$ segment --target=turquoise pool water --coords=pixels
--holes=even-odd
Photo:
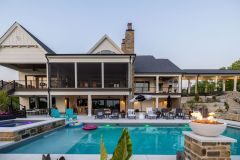
[[[80,128],[64,128],[51,133],[37,139],[33,141],[6,151],[4,151],[8,153],[39,154],[47,153],[56,154],[98,154],[99,150],[100,136],[103,135],[105,145],[107,149],[108,153],[112,153],[116,145],[121,133],[124,128],[128,128],[132,141],[134,154],[156,154],[169,155],[176,154],[176,151],[182,151],[184,145],[183,140],[182,131],[186,131],[191,130],[186,126],[143,126],[139,127],[129,126],[109,126],[100,126],[97,130],[93,131],[84,131]],[[233,155],[240,155],[240,129],[228,128],[227,129],[224,134],[225,135],[237,139],[239,143],[236,143],[231,146],[231,150]]]

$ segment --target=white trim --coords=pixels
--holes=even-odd
[[[149,74],[142,74],[136,73],[135,72],[134,77],[157,77],[155,76],[164,77],[176,77],[182,75],[181,73],[177,74],[167,74],[169,73],[163,74],[159,74],[155,73]]]
[[[105,39],[109,41],[119,52],[121,54],[125,54],[123,52],[113,40],[106,34],[91,48],[88,52],[88,54],[92,54],[92,52],[102,44]]]
[[[77,79],[77,63],[75,61],[74,65],[75,69],[74,68],[75,78],[75,88],[77,88],[77,82],[78,84]]]
[[[51,95],[55,96],[60,95],[73,95],[71,96],[78,95],[130,95],[129,91],[79,91],[75,90],[77,91],[51,91]]]
[[[101,66],[101,78],[102,88],[104,88],[104,63],[102,61]]]

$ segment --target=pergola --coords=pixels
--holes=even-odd
[[[228,70],[210,69],[184,69],[183,72],[182,80],[188,80],[188,94],[190,94],[191,84],[190,80],[195,80],[195,94],[199,93],[198,92],[198,81],[201,80],[214,80],[215,82],[215,89],[217,89],[217,82],[220,80],[222,80],[223,84],[222,82],[223,86],[222,86],[224,93],[226,90],[226,80],[233,80],[234,85],[233,90],[233,91],[237,91],[237,80],[240,79],[240,71],[238,70]]]

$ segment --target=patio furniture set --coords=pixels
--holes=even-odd
[[[170,111],[166,108],[164,108],[160,110],[154,110],[150,107],[148,107],[147,109],[146,107],[146,112],[139,112],[138,115],[139,115],[138,118],[141,119],[157,119],[161,118],[166,119],[176,119],[174,118],[183,119],[191,119],[191,115],[189,114],[184,113],[182,109],[181,108],[177,108]],[[109,110],[107,111],[103,109],[97,109],[99,110],[95,110],[95,119],[106,119],[104,118],[114,119],[125,118],[125,114],[124,117],[122,111],[120,114],[118,110],[112,110],[112,112]],[[134,109],[128,109],[127,111],[126,118],[129,119],[137,119],[137,115]]]

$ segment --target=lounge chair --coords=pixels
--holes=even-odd
[[[95,119],[101,119],[105,118],[104,111],[102,110],[96,110],[95,115]]]
[[[151,107],[147,107],[149,108],[146,108],[146,118],[151,119],[156,119],[157,117],[156,113],[155,115],[152,108]]]
[[[67,109],[66,110],[66,116],[67,120],[74,119],[72,120],[76,120],[77,119],[77,115],[74,115],[73,110],[74,109],[69,108]]]
[[[134,109],[128,109],[127,116],[128,119],[136,119],[136,115],[135,114]]]
[[[65,118],[66,116],[65,115],[61,115],[60,112],[56,109],[51,109],[51,117],[58,118]]]
[[[109,118],[112,119],[119,119],[119,114],[118,110],[113,110],[111,115],[109,115]]]

